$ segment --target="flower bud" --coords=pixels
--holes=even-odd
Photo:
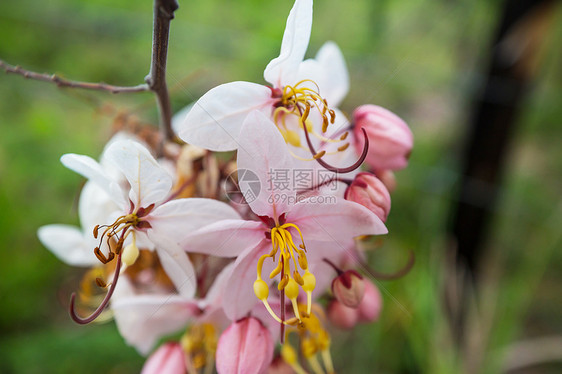
[[[179,373],[185,373],[187,369],[186,364],[184,351],[179,343],[166,343],[156,350],[148,359],[145,363],[140,374]]]
[[[273,358],[274,343],[270,333],[262,324],[259,320],[253,317],[247,317],[231,324],[223,333],[219,339],[216,354],[216,366],[219,374],[258,374],[264,372],[269,366]]]
[[[374,105],[364,105],[355,109],[353,114],[354,130],[354,135],[357,140],[355,146],[359,153],[363,150],[363,136],[361,128],[365,129],[369,142],[369,150],[366,159],[367,164],[376,170],[397,170],[405,168],[408,163],[408,158],[411,152],[413,145],[413,134],[405,122],[395,114],[384,108]]]
[[[375,173],[376,177],[381,180],[381,181],[385,186],[387,188],[388,192],[392,194],[392,192],[396,189],[397,183],[396,178],[394,174],[391,170],[376,170]]]
[[[363,299],[360,304],[358,309],[359,317],[360,322],[374,322],[379,318],[382,307],[382,297],[380,292],[376,286],[370,281],[365,281],[365,293]]]
[[[360,274],[353,270],[349,270],[342,273],[335,278],[332,283],[332,291],[336,299],[345,306],[352,308],[357,308],[362,301],[365,289],[365,282]]]
[[[385,222],[389,213],[391,205],[391,201],[390,194],[384,184],[376,177],[372,174],[364,172],[357,175],[349,187],[345,190],[345,199],[356,202],[364,206],[373,212],[384,222]]]
[[[341,329],[352,329],[357,323],[359,319],[359,310],[357,309],[350,308],[344,305],[336,300],[332,300],[328,306],[327,311],[328,318],[333,325]]]

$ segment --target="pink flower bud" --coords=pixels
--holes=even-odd
[[[391,170],[376,170],[375,173],[376,177],[380,179],[387,189],[389,193],[391,193],[395,190],[397,185],[396,178],[394,174]]]
[[[369,150],[366,159],[367,164],[376,170],[383,170],[387,169],[394,170],[402,169],[406,167],[408,163],[408,159],[413,146],[413,134],[405,122],[395,114],[381,107],[374,105],[364,105],[355,109],[353,114],[354,128],[354,135],[357,140],[355,145],[359,153],[363,148],[363,136],[361,128],[366,130],[369,141]]]
[[[364,206],[373,212],[384,222],[385,222],[389,213],[391,205],[391,201],[390,194],[384,184],[376,177],[370,173],[362,172],[357,175],[349,187],[345,190],[345,199],[356,202]]]
[[[379,290],[373,283],[369,281],[365,281],[365,293],[362,301],[359,306],[358,311],[358,317],[361,322],[374,322],[379,318],[382,307],[382,297]]]
[[[268,329],[257,319],[253,317],[247,317],[231,324],[223,333],[219,339],[216,354],[216,366],[219,374],[258,374],[264,372],[269,366],[273,358],[274,342]]]
[[[332,283],[332,291],[336,299],[345,306],[352,308],[357,308],[362,301],[365,289],[365,283],[362,276],[354,270],[349,270],[342,273],[335,278]]]
[[[352,329],[357,323],[359,319],[359,310],[348,307],[344,305],[336,300],[332,300],[328,306],[327,311],[328,318],[333,325],[341,329]]]
[[[186,373],[186,367],[185,354],[180,344],[178,343],[166,343],[156,350],[148,359],[145,363],[140,374],[182,374]]]

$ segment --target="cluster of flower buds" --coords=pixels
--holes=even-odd
[[[383,300],[374,283],[354,270],[339,270],[363,266],[364,256],[357,244],[373,235],[387,234],[385,223],[390,211],[390,190],[395,183],[391,171],[405,167],[412,147],[412,135],[405,123],[387,110],[368,104],[355,110],[351,123],[337,107],[348,91],[349,81],[343,57],[337,45],[328,41],[313,59],[304,60],[312,25],[312,0],[296,0],[288,18],[279,56],[268,63],[263,76],[270,86],[245,82],[228,83],[210,90],[189,108],[177,114],[172,123],[180,139],[154,150],[155,132],[118,132],[108,143],[98,161],[84,155],[66,154],[60,159],[65,166],[87,178],[79,198],[80,226],[50,225],[39,228],[39,237],[45,246],[66,263],[87,268],[78,293],[71,296],[70,313],[73,320],[81,324],[113,318],[123,338],[143,355],[151,354],[144,367],[143,373],[181,372],[228,373],[296,372],[335,373],[330,351],[329,327],[351,328],[357,323],[377,320]],[[165,342],[156,348],[165,336],[182,336]]]
[[[371,281],[364,279],[356,270],[349,270],[344,272],[340,270],[340,274],[332,281],[332,293],[335,298],[329,302],[328,309],[328,317],[334,326],[343,329],[351,329],[359,322],[366,323],[376,321],[382,308],[382,297],[377,287]]]

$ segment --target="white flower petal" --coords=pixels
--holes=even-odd
[[[172,178],[157,162],[147,149],[137,142],[130,140],[120,140],[112,143],[107,150],[106,155],[108,162],[121,171],[129,183],[131,188],[129,196],[136,208],[143,207],[145,208],[151,204],[157,204],[163,201],[167,197],[172,185]]]
[[[157,252],[161,263],[166,273],[175,286],[180,295],[184,297],[191,298],[195,295],[196,287],[196,275],[193,266],[186,253],[180,248],[177,245],[166,240],[162,237],[156,237],[150,236],[153,241],[157,244],[156,251]]]
[[[197,101],[178,127],[178,137],[190,144],[214,151],[229,151],[237,149],[239,145],[240,130],[244,120],[249,113],[254,110],[270,111],[273,100],[271,96],[271,89],[265,86],[247,82],[233,82],[214,87]]]
[[[183,126],[183,124],[187,122],[186,121],[187,116],[192,109],[195,103],[191,103],[177,112],[176,112],[172,118],[172,127],[173,131],[177,134],[182,130]]]
[[[294,159],[289,152],[285,141],[275,125],[270,119],[259,112],[254,111],[246,118],[242,130],[244,136],[241,140],[237,157],[238,175],[242,170],[251,171],[244,173],[244,180],[238,181],[242,194],[251,196],[247,200],[253,212],[260,216],[266,216],[276,219],[287,210],[288,203],[294,201],[296,195],[293,180]],[[256,176],[259,181],[259,186],[256,182]],[[256,194],[256,184],[259,187]]]
[[[82,232],[77,227],[68,225],[53,224],[40,227],[38,231],[38,236],[43,245],[46,247],[62,261],[69,265],[85,267],[89,267],[99,263],[93,252],[93,247],[89,248]]]
[[[302,62],[307,49],[310,37],[312,22],[312,0],[296,0],[294,5],[288,17],[279,56],[271,61],[267,66],[264,72],[264,77],[267,82],[278,88],[296,83],[295,79],[298,73],[299,64]]]
[[[84,229],[84,233],[91,233],[93,238],[92,231],[95,225],[109,224],[116,218],[115,215],[119,208],[109,196],[105,190],[92,181],[88,181],[82,189],[80,196],[78,208],[81,225]]]
[[[317,82],[320,86],[321,94],[328,102],[329,108],[334,108],[338,106],[348,93],[349,89],[349,76],[344,57],[340,49],[335,43],[330,41],[325,43],[318,52],[315,59],[319,64],[324,74],[324,78],[321,82]]]
[[[62,164],[69,169],[74,171],[79,174],[92,181],[107,192],[111,197],[111,189],[112,181],[108,176],[106,170],[95,160],[88,156],[75,154],[64,154],[60,159]]]
[[[172,241],[177,245],[183,248],[188,244],[188,236],[193,232],[203,227],[225,219],[240,219],[239,215],[232,207],[227,204],[217,200],[201,198],[184,198],[170,201],[156,208],[150,215],[149,221],[153,231],[159,235],[165,235],[167,239]]]
[[[126,279],[120,279],[111,302],[111,306],[116,324],[120,333],[128,344],[133,346],[143,355],[148,354],[158,340],[169,334],[177,332],[183,329],[196,312],[194,303],[179,295],[122,295],[118,292],[121,287],[126,285]]]

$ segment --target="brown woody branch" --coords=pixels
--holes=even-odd
[[[172,140],[175,136],[171,126],[172,111],[166,81],[166,69],[168,42],[170,23],[174,17],[174,13],[179,6],[176,0],[154,0],[153,40],[152,45],[152,53],[151,66],[149,75],[144,79],[151,91],[155,92],[160,115],[160,126],[164,139]]]
[[[67,87],[110,92],[114,94],[121,93],[130,93],[152,91],[156,96],[160,117],[160,127],[163,134],[163,138],[167,140],[172,140],[175,135],[172,129],[171,124],[172,113],[169,95],[166,82],[166,69],[168,42],[170,23],[174,17],[174,13],[179,6],[176,0],[154,0],[154,9],[152,54],[150,71],[144,80],[147,83],[129,87],[109,85],[105,83],[95,83],[75,81],[62,78],[54,74],[42,74],[24,69],[19,66],[14,66],[0,60],[0,67],[7,73],[11,73],[20,75],[26,78],[53,83],[60,87]]]
[[[19,66],[14,66],[7,63],[0,59],[0,67],[7,73],[20,75],[27,79],[31,79],[36,80],[53,83],[59,87],[63,87],[78,88],[90,90],[105,91],[115,94],[120,93],[126,93],[145,92],[151,90],[147,84],[143,84],[135,86],[116,86],[107,84],[102,82],[100,83],[95,83],[76,81],[66,79],[54,74],[42,74],[24,69]]]

